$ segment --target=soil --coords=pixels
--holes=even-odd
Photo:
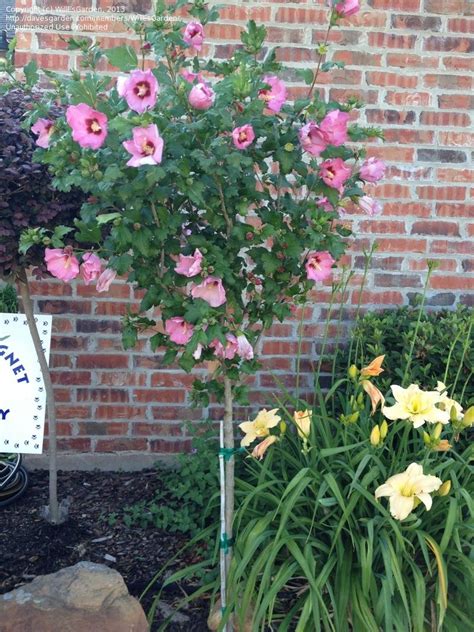
[[[120,520],[110,519],[111,514],[120,515],[124,507],[153,497],[155,488],[160,485],[159,475],[154,469],[138,472],[59,472],[59,497],[70,501],[68,519],[58,527],[47,523],[41,515],[41,507],[47,504],[48,477],[45,471],[30,472],[30,485],[25,495],[8,507],[0,508],[0,593],[8,592],[30,581],[39,575],[51,573],[84,560],[105,564],[121,573],[132,595],[139,597],[154,575],[187,541],[183,535],[163,532],[149,527],[143,528],[139,526],[128,527]],[[177,614],[175,605],[185,592],[191,592],[191,587],[180,585],[163,592],[152,628],[154,632],[171,612],[176,612],[176,621],[167,625],[166,630],[173,632],[203,632],[208,629],[206,623],[209,601],[193,602]],[[175,570],[197,560],[181,557],[171,569]],[[152,592],[141,602],[146,612],[152,603]]]

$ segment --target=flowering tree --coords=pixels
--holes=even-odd
[[[143,292],[139,313],[129,315],[124,322],[124,346],[133,347],[141,330],[152,329],[152,350],[165,349],[164,364],[176,361],[187,372],[204,361],[217,361],[217,368],[207,381],[195,380],[192,394],[197,403],[207,403],[211,396],[225,403],[221,456],[227,489],[223,516],[223,579],[230,561],[233,507],[233,401],[245,402],[244,376],[257,371],[256,348],[261,335],[276,319],[281,321],[290,314],[292,305],[306,302],[309,291],[329,278],[334,265],[344,252],[350,231],[338,220],[347,202],[362,200],[361,208],[372,215],[379,207],[360,187],[366,182],[375,182],[383,176],[384,164],[372,158],[364,161],[365,151],[349,142],[381,135],[378,130],[358,126],[352,113],[361,105],[354,99],[343,103],[323,101],[316,89],[318,73],[330,70],[333,64],[322,61],[328,46],[320,44],[318,70],[302,72],[308,87],[306,96],[291,103],[273,51],[264,52],[265,28],[250,22],[231,58],[222,61],[201,59],[200,54],[206,35],[206,24],[217,17],[217,10],[209,9],[203,0],[179,1],[171,8],[159,1],[153,25],[135,24],[134,29],[141,39],[140,58],[130,46],[104,51],[83,41],[71,40],[70,46],[82,49],[84,71],[65,77],[48,73],[56,88],[43,101],[42,110],[31,119],[39,136],[39,159],[50,166],[56,188],[65,191],[78,186],[89,196],[75,225],[74,239],[85,244],[84,251],[69,248],[66,235],[62,246],[46,250],[46,263],[51,274],[67,282],[80,274],[80,256],[85,279],[98,276],[101,257],[108,260],[107,280],[117,271]],[[344,0],[329,8],[329,29],[359,8],[358,0]],[[105,53],[110,63],[125,73],[116,82],[95,72],[96,64]],[[51,122],[47,107],[57,100],[67,107],[66,116]],[[187,5],[191,21],[169,20],[169,15]],[[47,230],[26,234],[24,242],[47,238]]]

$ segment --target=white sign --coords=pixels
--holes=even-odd
[[[33,454],[42,452],[46,404],[46,393],[40,367],[29,330],[26,318],[23,314],[0,313],[0,452],[13,453],[29,453]],[[46,357],[49,361],[52,316],[36,315],[35,320]]]

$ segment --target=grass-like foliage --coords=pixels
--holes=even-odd
[[[393,423],[382,446],[373,446],[369,440],[373,424],[366,406],[357,423],[345,425],[330,415],[327,405],[335,391],[326,395],[319,393],[313,415],[307,452],[303,454],[301,438],[290,430],[272,447],[262,463],[252,459],[248,464],[254,478],[239,483],[234,564],[230,576],[230,590],[239,619],[252,610],[254,630],[264,629],[265,624],[280,622],[279,630],[385,631],[416,632],[442,629],[451,632],[466,632],[473,618],[466,608],[473,590],[469,540],[472,536],[472,473],[468,464],[473,455],[472,447],[462,442],[447,453],[428,450],[419,432],[403,421]],[[404,471],[411,462],[423,463],[424,472],[452,482],[451,492],[447,497],[436,496],[430,512],[418,507],[404,522],[392,518],[384,501],[375,499],[374,490],[392,475]]]

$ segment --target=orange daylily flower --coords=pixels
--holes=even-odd
[[[375,377],[385,370],[381,366],[384,359],[386,355],[380,355],[373,360],[368,366],[362,368],[360,374],[363,377]]]
[[[380,390],[368,380],[362,380],[361,385],[366,393],[369,395],[371,401],[372,407],[372,416],[376,411],[377,407],[380,403],[382,407],[385,405],[385,399]]]
[[[270,446],[278,440],[278,437],[274,435],[269,435],[268,437],[255,446],[251,454],[254,457],[262,460],[265,453]]]
[[[452,447],[448,440],[444,439],[445,440],[440,440],[439,442],[434,448],[435,451],[445,452],[450,450]]]

